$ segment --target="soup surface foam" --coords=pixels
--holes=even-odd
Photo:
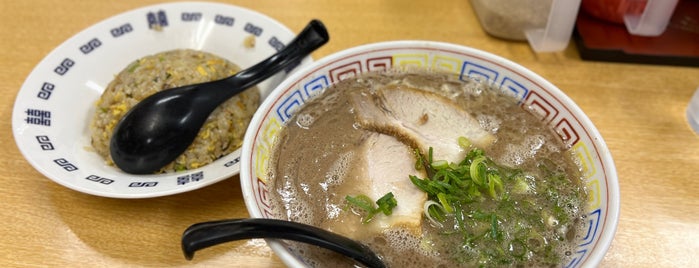
[[[490,84],[471,80],[463,81],[454,75],[427,70],[389,70],[363,74],[337,83],[299,109],[277,137],[269,171],[270,184],[276,192],[271,198],[276,217],[313,225],[346,235],[367,244],[378,253],[390,267],[447,267],[500,266],[523,267],[559,266],[567,262],[578,241],[587,198],[579,163],[559,136],[532,110],[521,105],[513,96]],[[427,157],[430,148],[416,148],[415,135],[403,133],[414,130],[401,122],[392,124],[379,121],[370,126],[358,119],[358,107],[372,101],[392,119],[399,113],[412,113],[411,108],[424,114],[417,123],[435,122],[437,115],[429,113],[444,107],[463,110],[474,123],[472,127],[493,137],[473,139],[470,146],[462,146],[459,159],[474,151],[483,153],[493,165],[487,169],[502,171],[502,189],[493,191],[496,195],[480,195],[472,201],[459,201],[461,212],[447,213],[445,220],[437,221],[422,212],[424,204],[430,200],[401,199],[401,195],[414,192],[418,187],[412,184],[409,175],[425,178],[424,171],[417,164],[394,173],[387,166],[403,160],[416,164],[416,151]],[[382,188],[378,185],[389,178],[393,180],[386,189],[396,195],[399,216],[378,214],[368,223],[362,223],[366,215],[347,202],[346,196],[368,195],[374,200],[379,197],[366,192]],[[309,260],[311,266],[330,267],[350,264],[343,258],[318,248],[293,243],[295,251]],[[426,94],[427,102],[405,103],[397,109],[383,106],[390,101],[384,99],[389,91],[393,94]],[[457,132],[445,124],[432,127],[429,134]],[[388,149],[378,152],[367,149],[384,139],[389,141]],[[382,169],[379,177],[366,178],[377,166]],[[410,209],[400,206],[419,206],[417,215]],[[457,140],[445,142],[459,146]],[[380,164],[382,155],[388,164]]]

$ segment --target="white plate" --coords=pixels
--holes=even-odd
[[[113,77],[131,62],[144,56],[168,50],[189,48],[213,53],[246,68],[268,57],[292,40],[295,34],[282,24],[264,15],[251,10],[224,4],[184,2],[149,6],[123,13],[105,20],[82,31],[63,43],[43,59],[29,75],[16,98],[12,117],[13,131],[16,143],[28,162],[47,177],[64,186],[84,193],[115,198],[140,198],[162,196],[188,191],[206,186],[238,174],[240,169],[240,149],[204,167],[177,173],[156,175],[133,175],[122,172],[116,167],[105,165],[103,158],[91,150],[88,128],[94,109],[94,104]],[[286,77],[287,73],[281,72],[258,85],[263,98]],[[253,34],[256,41],[253,48],[246,47],[244,43]],[[300,65],[310,64],[313,60],[308,56]]]

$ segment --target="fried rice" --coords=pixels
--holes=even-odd
[[[210,53],[187,49],[167,51],[144,57],[133,62],[115,76],[114,80],[110,82],[96,104],[96,110],[90,125],[91,143],[95,151],[104,158],[107,164],[114,165],[110,155],[109,145],[114,128],[125,113],[143,99],[159,91],[170,88],[221,79],[232,75],[241,70],[238,66],[224,59]],[[193,142],[184,153],[157,173],[171,172],[199,168],[233,151],[241,146],[245,130],[260,102],[260,94],[258,88],[252,88],[227,100],[211,114]]]

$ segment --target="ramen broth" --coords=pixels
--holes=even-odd
[[[522,267],[558,266],[567,263],[581,232],[587,194],[582,184],[580,166],[557,134],[530,109],[521,105],[512,96],[489,84],[470,80],[462,81],[454,75],[425,70],[390,70],[367,73],[341,81],[304,105],[281,131],[274,147],[269,173],[275,194],[271,195],[273,207],[279,218],[315,225],[356,239],[370,246],[391,267],[408,267],[503,266]],[[421,142],[415,142],[413,136],[422,137],[424,133],[410,134],[405,131],[427,132],[446,135],[463,127],[440,122],[426,130],[408,126],[403,121],[395,122],[396,113],[414,114],[413,109],[426,114],[417,123],[437,122],[437,115],[427,113],[444,107],[465,111],[464,118],[443,118],[444,122],[474,120],[470,131],[472,147],[463,147],[457,157],[462,158],[472,149],[481,151],[510,174],[502,178],[504,186],[495,199],[484,195],[473,202],[464,202],[461,213],[448,213],[442,222],[432,220],[422,211],[428,197],[410,182],[410,174],[424,179],[426,174],[416,163],[416,150],[426,156],[429,148],[415,148]],[[367,195],[374,200],[390,190],[398,201],[393,215],[376,214],[367,224],[362,222],[366,215],[347,203],[346,196]],[[311,246],[293,243],[292,249],[306,258],[311,266],[327,267],[352,265],[350,261],[331,252]],[[384,111],[388,116],[371,124],[360,122],[358,107],[377,100],[377,111]],[[416,100],[389,111],[387,96],[390,92],[391,97],[418,96]],[[426,144],[440,142],[446,139],[427,139]],[[457,141],[445,141],[458,146]]]

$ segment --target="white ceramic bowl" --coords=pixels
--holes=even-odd
[[[206,166],[188,171],[169,174],[143,176],[127,174],[112,166],[105,165],[103,159],[91,150],[88,128],[96,101],[112,78],[131,62],[141,57],[168,50],[189,48],[213,53],[246,68],[270,56],[290,41],[296,34],[275,20],[254,11],[230,5],[200,2],[184,2],[149,6],[126,12],[107,19],[92,26],[75,35],[55,49],[38,64],[25,81],[16,99],[12,116],[14,137],[20,150],[28,161],[45,176],[60,184],[75,190],[95,195],[120,198],[139,198],[160,196],[184,192],[203,187],[232,176],[239,172],[240,149]],[[263,98],[286,77],[287,73],[280,73],[258,85]],[[254,47],[247,47],[244,40],[252,35],[256,41]],[[308,57],[300,65],[310,64],[313,60]]]
[[[618,221],[620,197],[616,171],[611,155],[597,129],[577,105],[560,90],[538,75],[515,63],[498,56],[474,49],[450,44],[422,41],[396,41],[361,46],[342,51],[322,59],[292,75],[277,87],[264,102],[253,118],[246,134],[241,157],[241,183],[247,207],[252,217],[272,218],[268,199],[276,192],[268,188],[265,170],[269,164],[270,150],[278,132],[298,108],[329,86],[343,79],[364,72],[398,66],[420,66],[441,69],[459,74],[462,78],[471,77],[490,80],[504,88],[511,90],[520,100],[522,105],[531,106],[547,124],[560,133],[562,140],[570,145],[582,164],[590,196],[584,232],[572,259],[565,267],[594,267],[602,260],[613,238]],[[293,267],[303,267],[304,261],[287,250],[289,246],[285,241],[270,240],[269,244],[286,264]]]

